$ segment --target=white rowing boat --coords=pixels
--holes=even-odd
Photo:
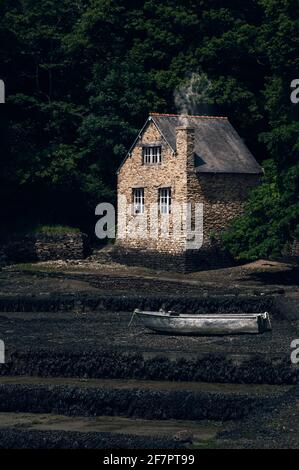
[[[144,311],[136,309],[133,315],[139,317],[145,327],[158,332],[162,332],[171,334],[192,335],[220,335],[243,334],[245,333],[254,334],[262,333],[271,329],[271,324],[268,312],[260,313],[240,313],[208,314],[182,314],[173,312],[157,311]]]

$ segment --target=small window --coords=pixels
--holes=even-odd
[[[162,160],[161,155],[161,146],[149,146],[147,147],[143,147],[143,164],[146,165],[156,164],[160,164]]]
[[[144,213],[144,188],[135,188],[137,189],[133,189],[133,212],[135,215]]]
[[[159,191],[159,209],[161,214],[169,214],[171,210],[171,188],[160,188]]]

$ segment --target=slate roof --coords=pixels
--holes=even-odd
[[[234,173],[257,174],[261,173],[262,169],[253,156],[229,121],[227,117],[178,115],[172,114],[163,114],[151,113],[145,125],[139,135],[140,135],[147,126],[148,122],[152,120],[166,141],[175,153],[176,147],[175,128],[183,125],[195,129],[195,139],[194,146],[196,171],[204,173]],[[138,136],[131,149],[135,146],[139,136]]]

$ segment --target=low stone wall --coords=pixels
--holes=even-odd
[[[283,251],[282,253],[283,257],[286,261],[297,263],[299,263],[299,240],[295,239],[292,244],[286,246]]]
[[[0,412],[43,413],[52,413],[57,415],[76,416],[124,416],[137,419],[180,420],[201,420],[205,419],[221,421],[241,419],[249,415],[256,409],[268,409],[276,403],[281,401],[279,396],[265,393],[254,394],[243,392],[237,393],[199,391],[181,390],[166,390],[139,388],[137,384],[126,389],[118,388],[111,383],[109,387],[102,386],[92,387],[84,386],[33,384],[0,384]]]
[[[80,351],[49,349],[16,350],[11,353],[6,354],[6,362],[0,369],[0,376],[18,376],[63,377],[75,377],[87,379],[128,379],[196,382],[223,383],[264,384],[280,385],[284,384],[299,385],[299,369],[290,362],[290,354],[276,355],[265,357],[261,354],[241,355],[237,357],[232,357],[228,354],[218,352],[194,355],[187,357],[180,356],[172,358],[158,351],[151,356],[146,353],[128,351],[124,352],[114,348],[102,348]],[[10,393],[10,402],[13,403],[12,398]],[[0,401],[3,404],[3,395]]]
[[[291,312],[293,307],[289,304],[280,304],[276,297],[268,295],[262,296],[239,296],[233,295],[207,296],[199,297],[196,295],[184,295],[178,292],[174,295],[159,294],[155,291],[153,296],[148,288],[148,295],[135,294],[119,295],[87,293],[56,295],[41,294],[37,296],[19,295],[0,295],[0,312],[54,312],[78,310],[84,311],[119,312],[132,312],[136,308],[143,310],[158,310],[163,307],[166,310],[172,310],[180,312],[189,313],[203,314],[207,312],[212,313],[244,313],[269,311],[278,318],[283,319],[281,311],[287,309]],[[297,319],[296,313],[294,319]]]
[[[43,261],[63,259],[80,259],[84,258],[89,254],[88,239],[87,235],[82,233],[65,233],[61,234],[51,233],[38,233],[27,235],[21,238],[15,238],[4,247],[4,250],[7,260],[11,262],[20,262]]]
[[[294,241],[291,248],[290,252],[290,256],[296,258],[298,261],[299,259],[299,240],[294,240]]]
[[[142,449],[177,449],[184,448],[184,443],[177,441],[170,436],[156,436],[124,434],[109,432],[69,431],[59,430],[43,430],[6,427],[0,429],[0,449],[80,449]]]

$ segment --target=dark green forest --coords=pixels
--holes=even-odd
[[[299,158],[299,106],[290,101],[290,82],[299,76],[299,0],[134,0],[0,0],[0,77],[6,83],[6,103],[0,109],[1,155],[0,194],[2,228],[12,231],[39,223],[68,224],[92,232],[95,224],[94,208],[101,201],[114,201],[116,182],[115,171],[145,120],[149,112],[178,113],[175,91],[187,85],[194,75],[209,84],[207,92],[199,93],[193,104],[198,114],[227,115],[265,171],[262,185],[251,193],[243,218],[236,221],[224,240],[234,255],[246,258],[277,256],[284,245],[299,235]]]

